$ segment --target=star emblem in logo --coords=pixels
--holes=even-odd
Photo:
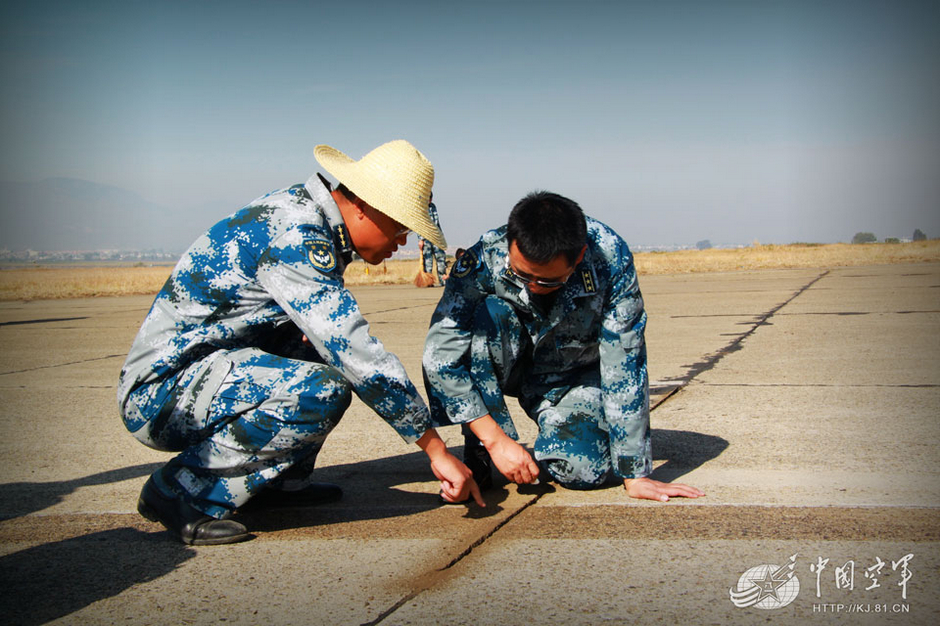
[[[790,558],[788,563],[783,566],[768,564],[756,566],[749,569],[741,575],[736,586],[730,590],[730,599],[735,606],[739,608],[777,609],[789,604],[797,597],[800,587],[799,581],[794,572],[797,554],[793,554]]]
[[[778,592],[778,590],[789,582],[788,568],[785,566],[774,571],[767,569],[762,577],[748,579],[761,589],[757,601],[758,603],[765,598],[770,597],[779,602],[780,598]]]

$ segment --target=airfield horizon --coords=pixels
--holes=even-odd
[[[739,248],[713,248],[702,250],[681,250],[665,252],[636,252],[634,257],[640,277],[682,274],[780,269],[807,269],[912,263],[940,262],[940,239],[913,242],[858,244],[760,244]],[[0,301],[34,300],[155,294],[163,286],[174,265],[141,263],[129,264],[108,263],[100,265],[83,264],[19,265],[0,266]],[[411,285],[421,261],[413,259],[392,259],[374,267],[357,260],[347,268],[344,278],[348,286],[377,285]]]

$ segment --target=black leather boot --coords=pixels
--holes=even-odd
[[[252,538],[245,526],[235,521],[226,519],[220,520],[205,514],[189,505],[181,498],[175,495],[167,495],[159,488],[152,476],[143,487],[138,502],[138,512],[148,520],[161,523],[172,535],[187,545],[215,545],[239,542]]]
[[[464,463],[471,471],[474,479],[481,491],[489,489],[493,487],[492,469],[492,461],[490,455],[480,441],[466,425],[462,425],[462,433],[464,436]]]

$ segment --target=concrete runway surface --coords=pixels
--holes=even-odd
[[[187,548],[136,514],[136,497],[147,476],[171,456],[141,446],[124,430],[117,413],[114,387],[124,356],[153,298],[144,297],[0,303],[0,618],[4,624],[571,624],[940,623],[940,263],[867,267],[640,277],[649,315],[648,345],[653,403],[654,478],[691,483],[707,492],[706,498],[655,503],[630,500],[618,486],[587,492],[504,485],[486,494],[488,507],[438,506],[435,484],[420,449],[405,444],[357,399],[325,446],[320,461],[322,479],[339,483],[347,493],[341,503],[321,507],[241,516],[257,538],[244,544]],[[373,331],[420,382],[420,358],[427,324],[441,290],[400,286],[353,288]],[[511,403],[524,442],[533,441],[532,423]],[[461,439],[452,426],[441,433],[459,456]]]

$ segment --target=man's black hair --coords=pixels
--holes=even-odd
[[[336,190],[346,197],[351,203],[355,204],[358,199],[359,199],[357,195],[350,190],[343,184],[339,183]]]
[[[557,194],[544,191],[536,191],[527,195],[515,205],[510,214],[507,226],[507,243],[515,242],[519,250],[526,259],[541,264],[550,262],[560,254],[564,254],[570,264],[574,266],[587,240],[585,216],[576,202]]]

